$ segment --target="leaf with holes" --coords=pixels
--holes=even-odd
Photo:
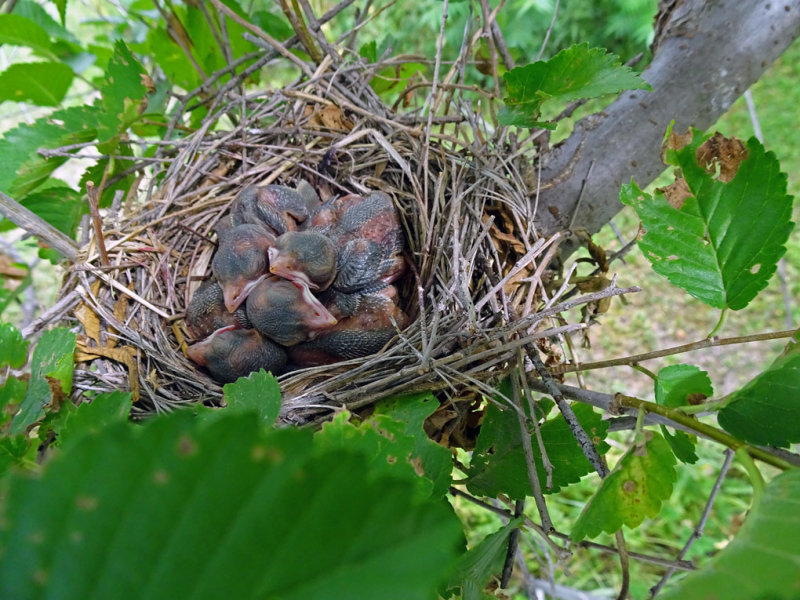
[[[504,106],[499,115],[500,124],[523,127],[550,126],[547,122],[539,122],[542,105],[549,100],[568,102],[573,100],[593,98],[627,89],[652,89],[633,70],[620,64],[619,58],[602,48],[590,48],[588,42],[566,48],[547,61],[540,61],[513,69],[504,74],[507,95]]]
[[[442,498],[450,485],[452,464],[449,451],[430,440],[422,429],[422,423],[439,405],[430,393],[393,399],[377,404],[374,414],[358,425],[351,422],[351,414],[345,411],[337,415],[331,422],[325,423],[315,439],[315,443],[324,448],[338,448],[361,451],[375,468],[386,469],[387,473],[396,473],[416,481],[419,498]]]
[[[792,199],[786,192],[786,179],[774,154],[766,151],[754,137],[747,142],[748,157],[740,164],[735,176],[729,183],[724,183],[706,172],[697,162],[696,155],[705,138],[695,129],[692,142],[680,150],[668,150],[667,155],[669,163],[680,167],[691,194],[677,210],[669,204],[662,193],[657,191],[653,197],[645,193],[634,183],[622,186],[620,197],[622,203],[634,207],[646,232],[638,244],[655,271],[700,300],[716,308],[741,310],[767,285],[786,249],[785,244],[794,225],[791,221]]]
[[[384,469],[373,469],[363,454],[336,448],[318,448],[309,430],[264,428],[255,414],[234,414],[203,424],[186,412],[155,418],[139,427],[122,422],[84,439],[51,460],[39,478],[13,476],[2,506],[0,597],[27,600],[49,597],[64,600],[99,598],[151,600],[182,598],[214,598],[307,600],[337,598],[433,598],[437,587],[445,583],[463,545],[460,522],[446,502],[415,499],[413,480],[387,475]]]
[[[680,364],[663,368],[659,371],[655,385],[655,397],[657,404],[669,407],[687,406],[689,397],[707,398],[713,395],[713,388],[707,373],[692,365]],[[676,456],[682,462],[692,464],[699,459],[694,451],[696,438],[681,431],[670,433],[666,427],[662,425],[661,430]]]
[[[31,358],[31,374],[26,394],[20,406],[19,411],[13,418],[10,430],[11,434],[19,434],[43,416],[45,407],[64,398],[71,391],[76,334],[64,328],[57,328],[45,332],[37,343]]]
[[[642,432],[642,438],[626,453],[613,470],[603,481],[600,487],[587,504],[572,529],[569,537],[576,542],[586,537],[595,537],[602,532],[615,533],[625,525],[635,529],[646,517],[654,517],[659,513],[662,503],[670,497],[677,476],[675,468],[676,460],[668,443],[658,433],[647,430]]]
[[[797,548],[800,537],[800,470],[794,469],[781,474],[767,485],[759,502],[753,507],[735,538],[705,567],[696,572],[689,574],[673,588],[660,597],[664,600],[705,600],[711,598],[730,600],[749,600],[758,599],[781,600],[797,600],[800,587],[800,553]]]

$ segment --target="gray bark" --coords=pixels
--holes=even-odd
[[[676,120],[675,130],[682,133],[690,126],[707,130],[745,92],[800,34],[800,0],[768,1],[744,0],[671,0],[657,25],[656,49],[653,61],[642,75],[654,90],[625,92],[608,108],[577,123],[573,132],[563,143],[543,154],[542,185],[536,218],[539,231],[547,235],[573,227],[596,232],[622,208],[618,198],[620,185],[634,178],[642,188],[655,179],[665,168],[660,156],[662,139],[671,120]],[[583,198],[576,212],[576,203],[591,167],[591,176],[586,180]],[[787,127],[795,127],[797,115],[787,115]],[[563,250],[568,254],[575,247],[567,245]]]

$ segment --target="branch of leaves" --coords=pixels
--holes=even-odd
[[[655,271],[703,302],[722,311],[743,309],[766,287],[786,249],[786,243],[794,226],[791,220],[793,199],[787,192],[787,178],[773,153],[766,151],[756,138],[751,138],[746,145],[734,138],[725,138],[721,134],[707,135],[694,129],[684,135],[676,134],[670,126],[665,141],[666,164],[676,167],[676,177],[673,183],[650,194],[643,191],[633,181],[620,189],[620,201],[635,208],[641,222],[640,247]],[[722,324],[722,318],[712,335]]]

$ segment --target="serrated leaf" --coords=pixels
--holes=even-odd
[[[659,371],[655,385],[655,396],[657,404],[669,407],[687,406],[689,396],[699,394],[706,398],[713,396],[713,389],[711,381],[707,373],[692,365],[680,364],[666,367]],[[694,451],[696,438],[681,431],[670,433],[666,427],[662,425],[661,430],[676,456],[682,462],[692,464],[699,459]]]
[[[688,575],[674,587],[661,596],[665,600],[705,600],[709,598],[723,598],[727,600],[751,600],[758,599],[781,600],[796,600],[800,586],[800,553],[797,548],[800,537],[800,470],[793,469],[778,476],[767,485],[760,501],[751,511],[737,535],[707,566],[696,572]]]
[[[224,397],[227,404],[226,413],[253,411],[257,414],[262,425],[268,427],[274,424],[279,414],[281,403],[281,390],[276,378],[271,374],[262,369],[251,373],[246,377],[239,378],[236,382],[225,384],[223,388]]]
[[[461,587],[461,600],[480,600],[482,592],[492,575],[500,571],[503,565],[506,553],[508,539],[512,531],[519,527],[523,518],[517,518],[510,521],[498,530],[487,536],[477,545],[465,553],[461,558],[456,572],[450,580],[449,589]]]
[[[438,408],[439,403],[430,392],[382,400],[376,405],[372,416],[366,422],[374,422],[377,427],[387,427],[387,421],[392,424],[399,423],[404,434],[413,440],[413,446],[410,453],[406,458],[412,465],[417,473],[433,482],[433,489],[431,493],[432,497],[443,497],[448,490],[452,480],[452,471],[453,465],[450,451],[430,439],[423,429],[424,421]]]
[[[13,418],[10,431],[13,435],[24,432],[26,428],[44,416],[44,408],[54,400],[53,394],[66,394],[71,390],[76,335],[63,327],[44,332],[33,351],[31,359],[31,372],[27,392],[18,412]]]
[[[102,598],[153,600],[181,598],[214,598],[308,600],[338,598],[434,598],[437,586],[445,582],[463,540],[460,523],[447,503],[415,501],[412,482],[373,471],[361,454],[338,449],[316,449],[310,431],[265,429],[254,414],[229,415],[202,427],[186,412],[157,418],[138,428],[122,423],[83,440],[49,462],[40,478],[13,477],[3,508],[0,544],[5,550],[0,561],[0,597],[24,600],[51,597],[62,600]]]
[[[131,123],[139,118],[139,108],[143,105],[146,89],[142,81],[142,76],[146,73],[141,65],[122,41],[117,41],[114,48],[114,54],[108,64],[103,85],[100,89],[104,111],[100,116],[97,135],[100,143],[110,140],[129,127]]]
[[[507,96],[505,100],[507,108],[499,117],[501,124],[528,127],[537,126],[543,102],[551,99],[563,102],[579,99],[587,99],[628,89],[651,89],[649,85],[627,66],[621,65],[618,57],[601,48],[590,48],[588,42],[566,48],[547,61],[540,61],[513,69],[504,74]]]
[[[96,137],[97,111],[93,107],[81,106],[57,111],[49,116],[38,119],[32,124],[24,124],[5,132],[0,143],[0,188],[19,200],[45,181],[53,171],[68,160],[62,157],[47,159],[42,158],[37,152],[40,148],[51,148],[90,141]]]
[[[62,448],[66,448],[86,435],[92,435],[113,424],[126,421],[132,406],[131,394],[127,392],[116,391],[107,393],[98,394],[90,403],[84,403],[76,407],[70,403],[66,405],[69,409],[63,420],[52,428],[58,436],[58,443]]]
[[[521,433],[517,415],[509,409],[501,410],[494,404],[489,404],[467,474],[469,478],[467,487],[474,494],[493,497],[503,493],[517,500],[533,494],[528,474],[522,443]],[[546,476],[537,439],[531,433],[531,443],[534,455],[534,461],[542,490],[546,493],[553,493],[570,483],[578,482],[584,475],[595,471],[584,455],[564,418],[560,414],[540,425],[540,431],[549,460],[553,465],[551,489],[546,488]],[[590,406],[583,404],[574,404],[573,409],[580,423],[594,442],[600,453],[606,452],[608,448],[604,441],[609,426]]]
[[[36,52],[45,53],[49,53],[52,44],[49,36],[45,30],[39,25],[31,20],[23,16],[15,14],[0,14],[0,43],[5,44],[29,47]]]
[[[662,503],[669,498],[677,477],[675,467],[676,461],[668,443],[656,432],[646,430],[642,432],[644,440],[638,442],[626,453],[613,470],[603,481],[600,487],[584,508],[570,534],[571,540],[578,541],[586,537],[595,537],[602,532],[615,533],[625,525],[634,529],[646,518],[655,516],[659,513]]]
[[[767,152],[754,137],[747,142],[749,157],[741,163],[735,177],[727,184],[714,178],[697,165],[695,155],[704,137],[695,130],[693,142],[679,151],[669,150],[670,161],[680,165],[693,196],[686,199],[680,209],[673,208],[658,191],[653,198],[641,191],[635,183],[621,187],[620,201],[635,208],[646,232],[639,245],[655,271],[703,302],[717,308],[743,309],[764,287],[777,268],[777,262],[786,251],[785,244],[795,224],[791,222],[792,197],[786,194],[786,179],[773,153]]]
[[[23,366],[27,360],[28,342],[22,339],[22,335],[14,326],[8,323],[0,323],[0,369],[8,365],[15,370]]]
[[[419,498],[430,498],[435,492],[440,496],[441,486],[434,487],[433,475],[425,472],[421,459],[414,454],[416,441],[413,436],[406,434],[406,425],[385,415],[379,415],[365,421],[358,426],[350,422],[351,416],[349,412],[343,411],[325,424],[315,437],[315,442],[320,448],[331,449],[338,448],[361,452],[369,461],[370,467],[377,472],[384,472],[388,475],[404,477],[416,482],[416,493]]]
[[[742,440],[757,444],[776,446],[787,446],[791,443],[800,442],[800,402],[798,402],[798,390],[800,390],[800,352],[791,352],[781,356],[766,370],[730,396],[729,401],[718,413],[718,423],[727,431]]]
[[[29,102],[38,106],[57,106],[64,98],[72,82],[74,74],[70,67],[60,62],[36,62],[34,63],[18,63],[10,65],[0,75],[0,101]]]

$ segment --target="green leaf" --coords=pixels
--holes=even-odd
[[[13,64],[0,74],[0,101],[28,102],[40,106],[57,106],[64,98],[72,82],[74,74],[70,67],[60,62],[36,62],[34,63],[19,63]]]
[[[28,47],[36,52],[49,54],[52,46],[49,35],[41,26],[26,17],[15,14],[0,14],[0,43],[5,44]]]
[[[429,391],[418,394],[398,397],[385,400],[378,403],[367,423],[379,430],[393,429],[399,423],[401,433],[414,440],[407,459],[418,474],[425,477],[433,482],[433,489],[431,493],[433,497],[443,497],[447,492],[452,481],[452,458],[449,450],[430,439],[423,429],[424,421],[439,407],[439,403]]]
[[[68,187],[49,187],[27,195],[20,203],[69,237],[74,237],[83,215],[87,213],[88,209],[87,205],[78,192]],[[0,228],[4,228],[8,221],[4,220],[0,224]]]
[[[21,403],[24,398],[27,388],[27,382],[19,379],[13,376],[9,376],[0,388],[0,425],[4,425],[11,417],[9,408],[14,405]]]
[[[123,423],[108,428],[52,458],[39,478],[13,476],[3,504],[0,569],[0,597],[23,600],[48,597],[66,600],[92,598],[138,599],[213,598],[307,600],[338,598],[434,598],[436,587],[445,583],[463,542],[460,523],[447,503],[415,500],[413,482],[374,471],[359,452],[316,448],[310,430],[264,428],[253,413],[230,415],[201,427],[190,414],[180,413],[153,419],[139,428]]]
[[[54,400],[53,394],[66,395],[71,389],[76,335],[65,328],[57,328],[44,333],[34,349],[31,360],[31,374],[27,392],[18,412],[13,418],[10,430],[12,434],[20,434],[44,415],[44,408]]]
[[[23,366],[27,360],[28,342],[23,339],[21,333],[12,325],[8,323],[0,323],[0,369],[8,365],[13,369],[17,369]]]
[[[797,506],[800,495],[800,470],[793,469],[778,476],[767,485],[760,501],[751,511],[737,535],[708,565],[697,572],[689,574],[674,587],[661,596],[665,600],[705,600],[711,598],[730,600],[797,600],[800,587],[800,553],[797,548],[800,537],[800,511]]]
[[[409,79],[417,73],[425,71],[426,66],[421,63],[404,63],[391,67],[381,69],[370,82],[370,85],[377,94],[385,94],[392,91],[399,92],[405,89]]]
[[[79,44],[77,38],[70,32],[52,18],[46,11],[33,0],[19,0],[15,5],[12,13],[29,19],[43,28],[49,37],[67,42],[71,44]]]
[[[99,143],[108,141],[127,129],[132,123],[139,118],[139,109],[143,106],[146,89],[142,81],[142,76],[145,72],[142,66],[131,53],[122,40],[116,42],[113,56],[109,62],[107,68],[104,83],[101,89],[102,103],[104,110],[99,120],[99,125],[97,134]]]
[[[62,25],[65,25],[65,18],[66,12],[67,0],[54,0],[55,3],[58,9],[59,14]]]
[[[800,404],[797,393],[800,388],[800,353],[795,350],[780,357],[766,370],[730,396],[729,401],[718,413],[718,423],[727,431],[740,439],[756,444],[787,447],[790,443],[800,442]]]
[[[99,394],[88,403],[83,403],[76,407],[72,403],[67,403],[64,408],[69,407],[64,419],[52,428],[58,436],[58,441],[62,448],[66,448],[86,435],[92,435],[113,424],[126,421],[132,406],[131,394],[127,392],[116,391]]]
[[[406,478],[415,481],[419,498],[442,497],[449,486],[452,463],[446,449],[442,448],[447,455],[447,464],[443,460],[443,453],[427,446],[420,436],[426,436],[422,429],[422,421],[436,409],[437,404],[430,395],[410,396],[408,401],[401,406],[402,398],[390,401],[369,418],[358,426],[350,423],[351,415],[346,410],[334,417],[332,421],[324,424],[316,436],[315,443],[323,448],[339,448],[360,452],[369,459],[371,468],[394,476]],[[398,414],[393,414],[393,408],[402,407]],[[407,418],[411,422],[402,422],[400,418]]]
[[[500,124],[527,127],[542,125],[538,122],[543,102],[553,99],[562,102],[592,98],[629,89],[651,89],[649,85],[628,67],[621,65],[618,57],[601,48],[590,48],[588,42],[564,49],[548,61],[540,61],[513,69],[504,74],[507,94],[505,99],[506,109],[499,114]]]
[[[226,413],[254,411],[263,425],[268,427],[274,424],[278,416],[281,404],[281,390],[276,378],[271,374],[262,369],[257,372],[252,372],[246,377],[239,378],[236,382],[225,384],[223,388],[224,397],[228,407]]]
[[[682,364],[665,367],[660,370],[655,385],[655,396],[657,404],[669,407],[676,407],[688,405],[688,397],[692,395],[702,395],[704,399],[713,395],[713,387],[707,373],[694,366]],[[680,431],[671,434],[666,427],[662,425],[661,430],[676,456],[682,462],[692,464],[699,459],[694,451],[696,438]]]
[[[516,413],[509,409],[502,410],[493,403],[488,406],[468,471],[469,480],[467,487],[474,494],[492,497],[505,493],[516,500],[533,494],[526,465],[519,422]],[[535,465],[542,490],[546,493],[552,493],[594,471],[591,465],[584,455],[564,418],[560,414],[540,425],[541,436],[549,459],[553,465],[551,489],[546,488],[547,481],[538,442],[533,432],[531,438]],[[599,452],[604,453],[609,449],[604,441],[609,425],[587,404],[573,404],[573,410],[584,429],[593,440]]]
[[[668,443],[658,433],[646,430],[641,433],[645,441],[639,441],[626,453],[613,470],[603,481],[600,487],[584,508],[570,534],[571,540],[578,541],[586,537],[595,537],[602,532],[615,533],[625,525],[634,529],[647,517],[654,517],[659,513],[663,501],[669,498],[677,477],[675,467],[676,461]]]
[[[680,209],[673,208],[658,191],[653,198],[641,191],[635,183],[622,186],[619,200],[634,207],[646,231],[639,245],[655,271],[703,302],[717,308],[742,309],[764,288],[776,269],[778,260],[786,251],[785,244],[794,225],[790,220],[792,211],[792,197],[786,194],[786,180],[773,153],[767,153],[754,137],[747,142],[749,157],[741,163],[735,177],[727,184],[713,178],[697,165],[695,155],[703,139],[701,133],[695,130],[693,142],[679,151],[670,151],[667,156],[673,164],[679,164],[693,195],[685,200]]]
[[[41,148],[51,148],[90,141],[96,137],[97,110],[92,107],[82,106],[68,108],[36,120],[32,125],[24,124],[5,132],[0,144],[0,189],[20,200],[45,181],[54,170],[66,162],[67,158],[58,158],[44,159],[36,152]]]
[[[370,63],[376,63],[378,58],[377,53],[377,43],[375,40],[371,40],[360,47],[358,51],[359,55],[364,58]]]
[[[498,573],[503,566],[506,553],[508,539],[512,531],[519,527],[523,518],[517,518],[510,521],[503,527],[486,537],[476,546],[467,551],[461,558],[456,572],[450,580],[449,589],[461,587],[462,592],[461,596],[462,600],[480,600],[481,594],[492,575]]]
[[[0,437],[0,478],[5,477],[12,467],[21,467],[30,470],[35,470],[36,466],[35,460],[39,445],[31,443],[30,438],[26,435],[18,435],[16,436],[6,436]]]

